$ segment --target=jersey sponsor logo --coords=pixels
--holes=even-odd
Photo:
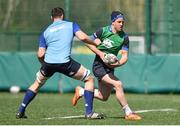
[[[111,45],[115,42],[107,38],[103,40],[102,45],[103,45],[107,48],[112,48],[113,46]]]
[[[54,32],[59,30],[65,27],[64,26],[63,24],[62,26],[50,28],[49,32],[50,30],[50,32]]]

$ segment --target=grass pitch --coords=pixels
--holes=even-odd
[[[140,112],[139,114],[144,118],[139,121],[128,121],[123,118],[123,113],[122,109],[119,104],[118,104],[114,94],[112,94],[108,101],[104,102],[99,101],[94,99],[94,109],[98,112],[102,112],[108,116],[102,120],[88,120],[83,118],[82,116],[84,113],[84,101],[82,98],[74,108],[71,104],[71,99],[74,94],[69,94],[39,93],[34,100],[28,107],[26,113],[29,119],[15,119],[15,114],[21,101],[23,100],[24,93],[15,94],[5,93],[0,93],[0,125],[10,125],[8,124],[15,125],[171,125],[180,125],[180,95],[175,95],[171,94],[167,95],[161,95],[155,94],[151,95],[137,94],[126,94],[126,99],[127,97],[130,107],[135,111]]]

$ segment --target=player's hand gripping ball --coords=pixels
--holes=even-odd
[[[103,61],[108,64],[113,64],[117,62],[118,62],[118,58],[113,54],[109,53],[110,54],[105,54]]]

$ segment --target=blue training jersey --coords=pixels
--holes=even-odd
[[[80,30],[79,24],[75,23],[62,20],[61,20],[53,22],[51,25],[50,24],[47,28],[41,35],[40,37],[39,46],[40,47],[46,48],[45,56],[44,61],[47,63],[65,63],[69,61],[70,59],[71,52],[72,46],[72,41],[74,36],[76,32]]]

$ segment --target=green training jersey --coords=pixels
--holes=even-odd
[[[97,38],[99,38],[101,40],[101,44],[97,46],[98,49],[106,53],[111,53],[117,56],[118,52],[122,49],[124,50],[128,50],[129,46],[129,39],[127,34],[123,31],[121,31],[117,33],[113,33],[111,29],[111,26],[107,26],[102,28],[101,29],[94,33],[94,37]]]

